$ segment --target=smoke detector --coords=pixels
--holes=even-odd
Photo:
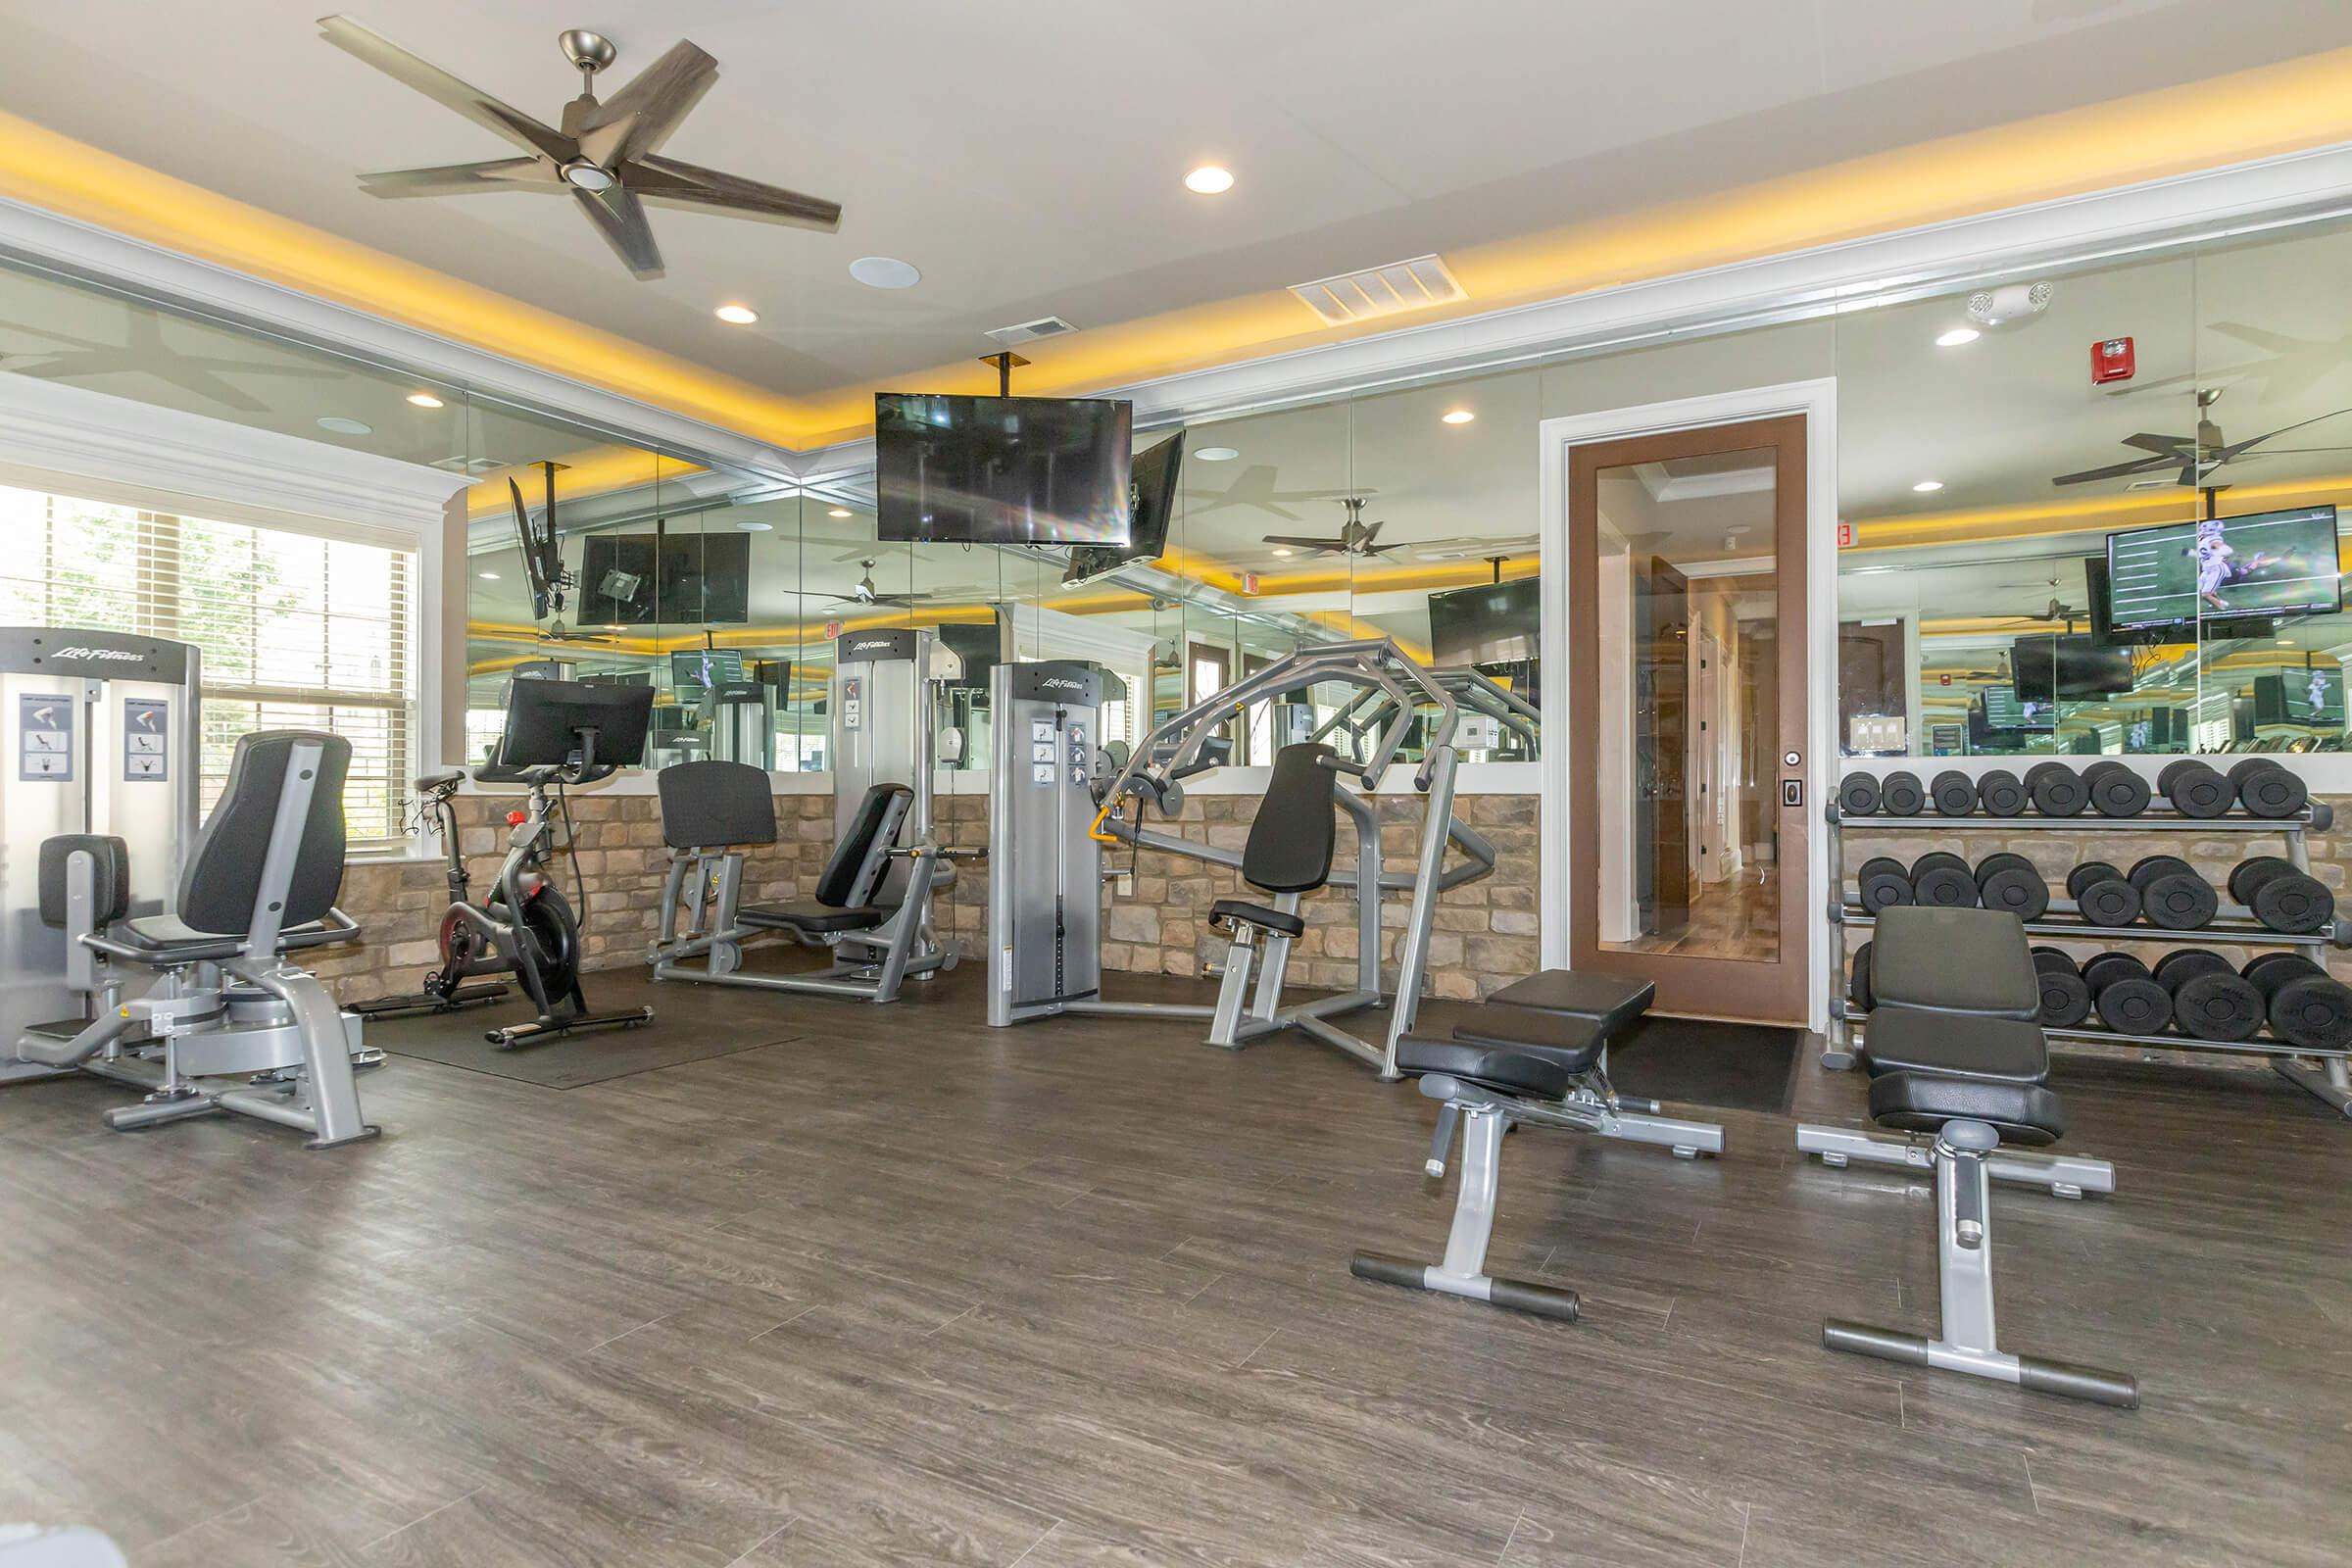
[[[1976,292],[1969,296],[1965,309],[1969,318],[1983,328],[1994,329],[2018,324],[2045,313],[2054,296],[2054,286],[2046,280],[2027,284],[2013,284]]]
[[[1030,321],[988,330],[984,335],[1003,346],[1010,347],[1063,334],[1076,330],[1073,324],[1057,317],[1050,316]]]

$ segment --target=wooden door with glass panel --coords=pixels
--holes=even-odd
[[[1795,416],[1575,446],[1569,460],[1569,697],[1578,755],[1571,765],[1570,939],[1572,964],[1654,979],[1660,1012],[1802,1024],[1806,1016],[1809,800],[1802,794],[1807,717],[1804,417]]]

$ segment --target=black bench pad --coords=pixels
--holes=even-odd
[[[1241,899],[1228,898],[1215,901],[1211,907],[1209,918],[1211,924],[1228,924],[1237,921],[1294,938],[1303,934],[1305,920],[1299,915]]]
[[[744,906],[738,907],[737,920],[745,928],[799,931],[814,935],[823,935],[873,928],[891,912],[890,908],[874,906],[837,908],[811,900],[788,906]]]
[[[2039,1016],[2040,987],[2021,922],[2003,911],[1897,905],[1881,910],[1874,930],[1870,974],[1877,1004],[2032,1021]]]
[[[1438,1040],[1407,1036],[1397,1041],[1397,1069],[1407,1075],[1443,1074],[1505,1094],[1547,1100],[1563,1099],[1573,1085],[1575,1073],[1570,1067],[1528,1048],[1487,1047],[1461,1041]]]
[[[1451,1031],[1455,1042],[1501,1050],[1538,1051],[1550,1060],[1576,1074],[1592,1070],[1607,1042],[1607,1036],[1596,1020],[1516,1007],[1488,1006],[1478,1009]]]
[[[2042,1085],[2005,1083],[1911,1071],[1889,1072],[1872,1080],[1869,1101],[1872,1117],[1879,1125],[1909,1132],[1935,1133],[1951,1120],[1969,1119],[1994,1126],[2004,1144],[2036,1147],[2054,1143],[2066,1130],[2060,1101],[2056,1094]]]
[[[2016,1085],[2045,1084],[2049,1066],[2046,1039],[2039,1025],[2001,1018],[1974,1017],[1912,1008],[1882,1005],[1866,1016],[1861,1052],[1873,1075],[1911,1071]]]
[[[1655,983],[1598,971],[1545,969],[1509,984],[1487,999],[1490,1004],[1499,1004],[1593,1020],[1605,1038],[1613,1037],[1645,1011],[1654,998]]]

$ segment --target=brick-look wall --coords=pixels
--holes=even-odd
[[[1455,808],[1498,852],[1496,873],[1443,895],[1434,916],[1428,994],[1464,1000],[1481,996],[1538,967],[1537,802],[1533,796],[1462,796]],[[590,967],[640,965],[656,933],[668,853],[662,843],[655,798],[578,792],[572,801],[578,869],[588,889]],[[344,1001],[414,989],[434,961],[434,941],[447,896],[440,863],[358,863],[347,868],[339,904],[368,933],[361,943],[330,950],[314,965]],[[1107,970],[1192,974],[1224,946],[1204,920],[1214,900],[1241,891],[1237,873],[1172,855],[1145,852],[1131,898],[1105,888],[1103,958]],[[829,795],[776,796],[781,843],[753,857],[746,875],[746,900],[776,903],[808,896],[831,851],[833,803]],[[1344,988],[1353,983],[1356,934],[1351,898],[1336,890],[1305,901],[1308,929],[1293,955],[1292,979],[1310,988]],[[461,832],[477,899],[489,888],[504,850],[506,813],[519,798],[490,794],[459,798]],[[940,933],[976,958],[986,942],[988,865],[966,861],[934,914]],[[1173,827],[1239,850],[1255,815],[1256,796],[1195,796]],[[1423,805],[1418,797],[1383,797],[1377,802],[1389,868],[1410,872],[1418,846]],[[937,834],[943,843],[975,849],[987,843],[987,799],[959,794],[936,798]],[[1385,959],[1393,964],[1405,906],[1401,893],[1383,901]],[[1342,816],[1336,863],[1351,866],[1355,847],[1351,819]],[[572,867],[558,860],[559,886],[572,897]]]

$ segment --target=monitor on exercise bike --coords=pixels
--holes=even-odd
[[[537,679],[514,681],[509,698],[504,735],[498,751],[498,764],[505,768],[586,765],[602,771],[642,763],[654,692],[652,687],[612,687],[573,681]],[[593,737],[593,756],[583,755]]]

